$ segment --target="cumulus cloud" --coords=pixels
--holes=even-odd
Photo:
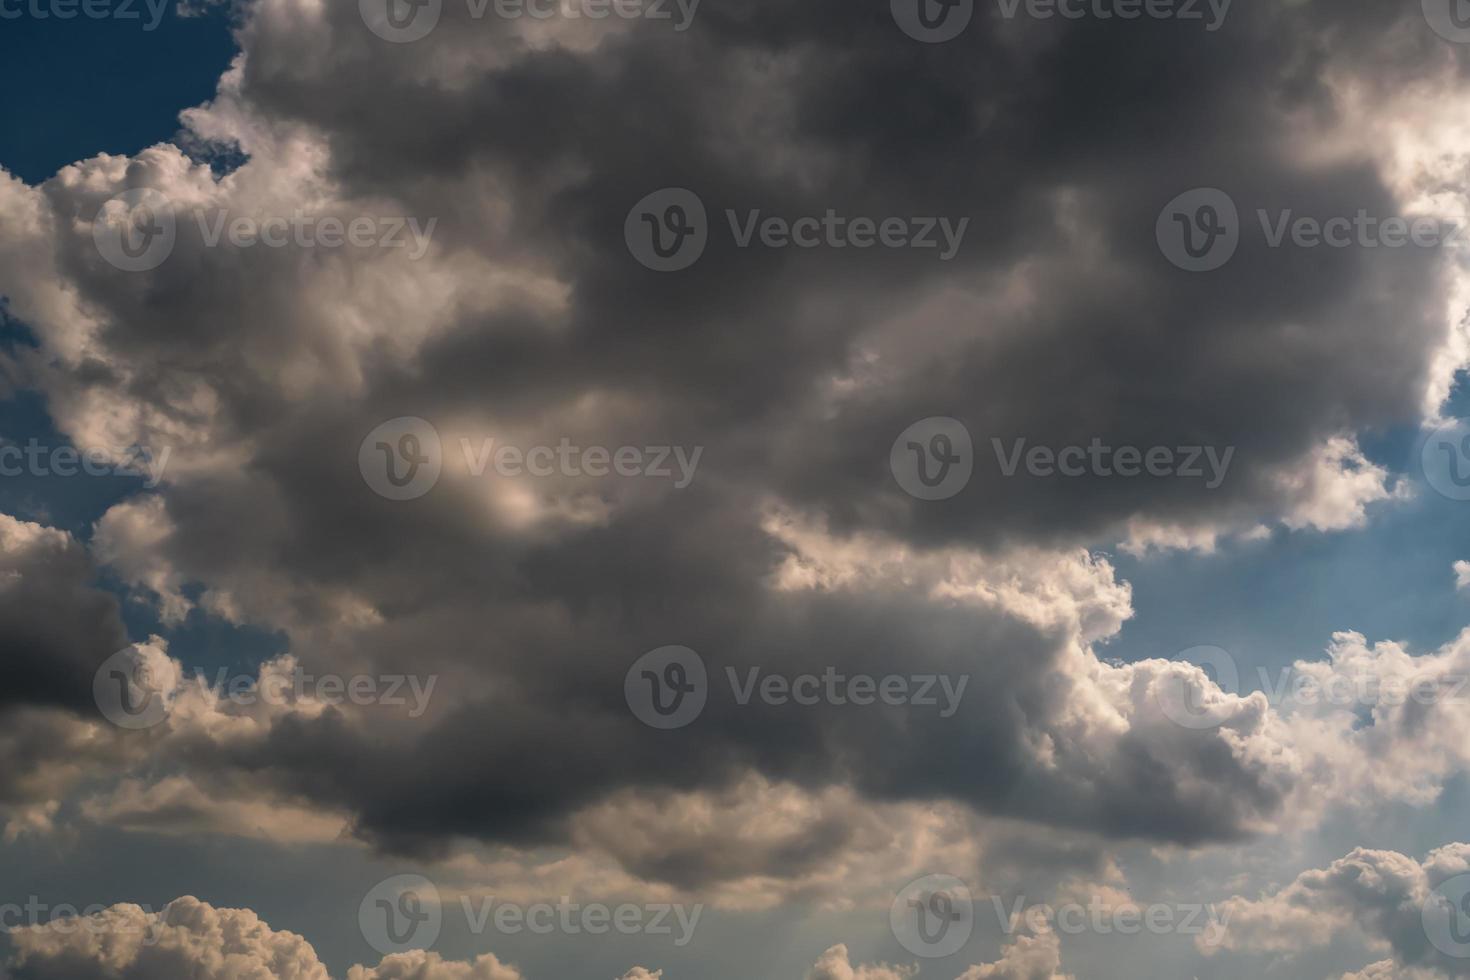
[[[1470,963],[1455,949],[1434,946],[1426,924],[1425,904],[1440,900],[1433,890],[1470,870],[1470,845],[1455,843],[1434,850],[1421,862],[1397,852],[1359,848],[1324,869],[1305,871],[1288,885],[1256,898],[1237,896],[1220,904],[1219,913],[1230,925],[1217,940],[1220,949],[1253,951],[1288,958],[1347,937],[1364,938],[1372,949],[1391,952],[1391,959],[1370,965],[1357,976],[1454,977],[1470,975]],[[1198,941],[1203,952],[1214,954],[1214,948]],[[1450,915],[1462,915],[1460,908],[1447,908]]]
[[[1061,972],[1060,944],[1055,933],[1048,931],[1030,935],[1020,935],[1003,949],[1001,958],[994,962],[971,967],[957,980],[1073,980],[1072,976]]]
[[[296,934],[273,930],[248,909],[218,909],[191,896],[175,900],[156,913],[134,905],[117,905],[90,916],[17,929],[10,934],[15,948],[10,967],[17,980],[98,980],[105,977],[121,980],[165,980],[185,976],[206,980],[235,980],[244,976],[264,980],[330,980],[309,942]]]
[[[1284,257],[1253,237],[1212,277],[1182,275],[1159,254],[1152,222],[1172,194],[1227,177],[1242,211],[1467,210],[1434,190],[1468,155],[1424,137],[1464,114],[1470,86],[1410,11],[1368,2],[1238,5],[1229,32],[1193,37],[1147,21],[1043,25],[976,18],[967,57],[921,57],[886,18],[856,15],[844,0],[709,4],[697,31],[471,19],[458,5],[422,44],[384,46],[351,4],[274,0],[239,6],[240,56],[176,142],[79,161],[36,187],[0,174],[0,295],[38,344],[5,357],[5,377],[40,393],[57,428],[78,445],[170,447],[170,469],[154,494],[120,501],[98,521],[90,552],[64,532],[0,518],[0,625],[21,651],[0,709],[65,731],[50,744],[111,743],[82,721],[96,664],[125,641],[114,598],[91,584],[103,568],[175,626],[193,611],[280,634],[291,653],[258,666],[261,681],[296,668],[442,676],[441,697],[421,720],[306,698],[244,707],[188,680],[192,651],[145,645],[168,679],[169,716],[80,808],[82,818],[132,829],[322,840],[339,825],[383,851],[444,858],[463,845],[520,855],[560,847],[611,880],[714,893],[740,908],[838,894],[863,854],[881,853],[872,882],[939,850],[976,862],[958,833],[976,818],[1027,822],[1062,833],[1184,846],[1223,841],[1316,819],[1324,803],[1427,802],[1466,764],[1464,728],[1442,707],[1375,704],[1370,712],[1273,709],[1262,696],[1222,690],[1188,665],[1106,659],[1134,604],[1103,548],[1210,550],[1229,537],[1352,530],[1404,491],[1360,446],[1358,434],[1423,421],[1465,357],[1454,271],[1432,250],[1323,249]],[[695,188],[718,229],[724,208],[772,213],[984,217],[951,264],[915,251],[742,249],[720,234],[687,275],[658,277],[631,260],[621,234],[629,206],[660,185]],[[627,667],[644,651],[673,642],[698,650],[717,685],[732,671],[967,677],[965,709],[946,719],[909,707],[739,705],[724,688],[677,738],[641,725],[623,702]],[[689,488],[645,478],[485,478],[461,450],[489,436],[511,445],[700,446],[704,462]],[[197,216],[305,213],[437,218],[425,251],[211,246]],[[993,443],[1234,451],[1219,486],[1178,478],[1003,476]],[[885,464],[894,437],[933,414],[959,418],[974,436],[976,475],[965,492],[937,507],[905,495]],[[374,495],[357,466],[358,446],[382,420],[413,415],[437,426],[445,471],[429,497],[400,503]],[[102,259],[92,221],[114,195],[142,187],[163,194],[179,240],[158,270],[127,274]],[[1470,668],[1465,638],[1426,658],[1347,634],[1309,676],[1443,676]],[[42,828],[74,781],[59,760],[0,729],[1,790]],[[1056,975],[1054,940],[1030,936],[975,976]],[[1160,706],[1161,689],[1192,684],[1222,724],[1183,731]],[[1129,32],[1127,70],[1098,85],[1095,53]],[[507,970],[422,959],[386,962],[375,971]],[[1437,91],[1406,105],[1376,79]],[[226,173],[204,158],[224,146],[245,159]]]
[[[389,955],[375,968],[355,966],[349,970],[347,980],[524,980],[522,974],[514,967],[504,964],[492,954],[484,954],[469,962],[446,961],[438,953],[419,950]]]
[[[876,964],[853,966],[850,961],[847,945],[839,944],[827,949],[807,974],[805,980],[908,980],[917,973],[917,968],[890,966],[886,964]]]

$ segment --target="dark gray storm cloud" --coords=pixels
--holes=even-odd
[[[457,839],[563,844],[571,815],[619,790],[725,790],[750,771],[805,786],[851,785],[872,801],[960,800],[980,811],[1120,837],[1190,843],[1239,837],[1278,815],[1293,782],[1289,765],[1239,748],[1267,728],[1249,712],[1234,730],[1185,731],[1147,713],[1149,674],[1118,678],[1085,649],[1116,631],[1112,572],[1079,556],[1144,526],[1241,530],[1314,505],[1298,479],[1331,439],[1417,422],[1446,341],[1444,257],[1433,249],[1269,248],[1255,210],[1321,216],[1401,213],[1404,203],[1368,153],[1313,154],[1303,132],[1334,130],[1333,72],[1427,72],[1449,56],[1416,14],[1365,2],[1237,5],[1219,32],[1181,21],[1003,21],[985,4],[964,36],[943,46],[915,43],[879,4],[706,1],[688,32],[651,22],[536,41],[450,1],[438,31],[414,44],[389,44],[366,30],[355,4],[331,4],[319,17],[289,4],[249,6],[239,32],[246,59],[215,107],[257,157],[219,183],[161,149],[45,185],[59,269],[98,322],[85,358],[45,351],[28,365],[68,419],[86,418],[89,392],[117,398],[184,445],[163,497],[171,530],[150,547],[183,580],[205,584],[241,619],[286,630],[302,662],[444,674],[450,702],[411,730],[340,711],[286,717],[257,739],[181,738],[167,760],[200,773],[246,771],[280,792],[351,814],[356,833],[390,850],[433,854]],[[174,256],[156,273],[121,275],[91,251],[90,215],[123,185],[166,186],[175,196],[279,202],[298,184],[335,194],[320,210],[385,209],[439,219],[432,260],[421,267],[291,251],[209,249],[185,221]],[[512,434],[550,444],[703,446],[698,478],[685,490],[634,480],[549,479],[529,519],[496,518],[487,483],[452,479],[410,503],[376,497],[357,470],[358,444],[380,421],[408,414],[437,421],[453,456],[460,433]],[[966,675],[964,709],[951,717],[900,708],[738,706],[722,686],[725,668],[820,673],[830,666],[850,673]],[[1224,480],[1000,477],[989,440],[1234,449]],[[968,218],[967,234],[949,262],[926,250],[738,248],[724,210],[767,215]],[[623,677],[641,652],[677,642],[701,653],[717,683],[704,716],[680,732],[655,732],[628,712]],[[931,415],[959,418],[976,439],[976,475],[963,493],[939,503],[906,496],[887,469],[890,443],[910,424]],[[1208,274],[1181,271],[1160,252],[1154,224],[1166,202],[1195,186],[1223,188],[1241,208],[1242,243],[1230,263]],[[691,269],[662,275],[635,262],[622,234],[632,204],[664,186],[692,189],[709,210],[710,246]],[[918,563],[948,547],[973,557],[972,579],[1023,565],[1044,615],[1017,601],[968,602],[884,569],[886,547]],[[776,587],[786,562],[821,563],[767,529],[773,506],[860,548],[858,583]],[[636,870],[683,886],[732,872],[669,857]],[[26,656],[20,699],[36,702],[72,654],[58,660]],[[1388,32],[1404,39],[1388,60],[1369,40]]]

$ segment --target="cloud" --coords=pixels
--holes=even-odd
[[[1220,949],[1263,953],[1288,958],[1348,937],[1364,938],[1371,948],[1392,952],[1392,959],[1369,966],[1358,976],[1455,977],[1470,975],[1470,963],[1455,951],[1433,946],[1426,926],[1425,905],[1436,898],[1432,890],[1470,869],[1470,845],[1457,843],[1435,849],[1421,862],[1397,852],[1358,848],[1324,869],[1305,871],[1284,887],[1257,898],[1238,896],[1217,905],[1220,919],[1229,925],[1217,939]],[[1215,951],[1200,939],[1196,942],[1207,955]]]
[[[176,625],[196,601],[205,614],[282,635],[291,652],[259,669],[434,674],[444,695],[421,720],[308,700],[247,709],[183,684],[142,774],[127,768],[81,812],[134,829],[275,834],[287,815],[315,812],[385,852],[445,858],[458,847],[585,848],[589,863],[670,889],[715,888],[748,905],[834,891],[831,876],[907,807],[942,806],[1073,834],[1178,845],[1229,842],[1319,814],[1307,800],[1428,802],[1465,763],[1458,727],[1416,707],[1384,708],[1367,729],[1334,710],[1282,717],[1259,697],[1215,690],[1186,666],[1105,659],[1133,608],[1130,589],[1098,549],[1208,548],[1267,526],[1315,534],[1359,527],[1400,489],[1360,448],[1357,435],[1423,420],[1464,358],[1452,271],[1431,249],[1275,251],[1253,236],[1217,275],[1183,275],[1160,255],[1152,225],[1170,195],[1226,176],[1243,213],[1388,214],[1457,202],[1423,199],[1428,180],[1467,157],[1416,135],[1464,115],[1468,85],[1410,12],[1367,2],[1238,5],[1228,33],[1188,35],[1148,21],[1041,27],[977,18],[966,57],[921,57],[885,17],[855,16],[848,2],[708,4],[697,32],[469,20],[458,5],[422,44],[384,45],[351,5],[278,0],[241,6],[238,59],[177,142],[79,161],[37,187],[0,180],[0,292],[39,345],[6,357],[6,375],[41,393],[57,429],[79,445],[170,447],[170,470],[155,495],[121,501],[98,522],[91,554],[64,533],[6,519],[0,623],[25,648],[0,704],[82,713],[96,663],[126,643],[113,598],[90,585],[100,565]],[[965,709],[948,719],[910,709],[739,705],[726,693],[677,736],[642,726],[623,702],[626,670],[642,652],[671,642],[697,649],[720,684],[731,670],[966,676]],[[741,249],[724,234],[724,210],[790,215],[984,217],[951,264],[919,251]],[[476,476],[461,447],[487,438],[522,445],[702,447],[693,485],[566,473],[517,480]],[[217,247],[197,217],[306,213],[439,220],[427,250]],[[992,440],[1033,446],[1202,447],[1235,451],[1224,481],[999,473]],[[687,276],[654,276],[631,259],[621,233],[629,206],[659,186],[690,186],[706,200],[718,235]],[[885,464],[892,440],[914,421],[939,413],[968,426],[983,474],[941,507],[905,495]],[[444,473],[429,497],[399,503],[374,495],[356,464],[362,439],[386,418],[432,419],[444,448]],[[126,274],[95,248],[92,220],[116,194],[142,187],[164,194],[179,240],[158,270]],[[1158,707],[1159,690],[1192,679],[1229,715],[1217,729],[1182,732]],[[1418,671],[1393,646],[1346,640],[1326,670]],[[16,792],[37,824],[72,784],[45,777]],[[1125,30],[1128,70],[1101,74],[1095,53]],[[1385,76],[1438,94],[1407,107],[1375,81]],[[244,164],[220,173],[199,150],[238,147]],[[181,679],[198,656],[174,643],[167,652]],[[749,818],[708,847],[725,809]],[[240,821],[204,801],[241,802]]]
[[[884,964],[862,965],[855,967],[850,963],[848,950],[845,945],[839,944],[828,948],[806,975],[806,980],[907,980],[918,972],[915,967],[897,967]]]
[[[17,980],[167,980],[183,976],[206,980],[234,980],[243,976],[266,980],[330,980],[311,945],[299,935],[273,930],[248,909],[219,909],[191,897],[183,897],[153,914],[135,905],[117,905],[91,916],[12,930],[14,953],[10,968]]]
[[[347,980],[525,980],[517,969],[502,963],[492,954],[484,954],[469,962],[446,961],[438,953],[415,950],[409,952],[388,955],[377,967],[370,969],[356,965],[349,970]]]
[[[1055,933],[1049,931],[1031,935],[1020,935],[1003,949],[1001,959],[992,963],[972,967],[960,976],[957,980],[1073,980],[1070,974],[1064,975],[1060,969],[1060,943]]]

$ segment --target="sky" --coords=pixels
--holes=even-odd
[[[0,431],[0,980],[1114,980],[1439,980],[1470,974],[1470,471],[1470,8],[1460,0],[811,0],[0,0]]]

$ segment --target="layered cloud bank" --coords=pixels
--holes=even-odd
[[[708,2],[683,31],[655,21],[481,18],[448,2],[433,33],[407,44],[383,39],[353,4],[255,0],[235,6],[239,54],[210,103],[184,111],[179,136],[129,156],[95,155],[34,186],[0,171],[0,309],[35,341],[0,350],[0,390],[37,392],[61,436],[113,467],[146,448],[147,480],[75,534],[38,509],[0,516],[0,622],[10,669],[0,690],[0,819],[10,840],[93,830],[348,848],[433,864],[454,892],[694,899],[731,911],[885,909],[897,886],[940,868],[983,886],[1023,881],[1025,857],[1053,847],[1049,882],[1110,875],[1123,848],[1154,848],[1163,861],[1395,807],[1429,808],[1470,769],[1470,632],[1426,653],[1345,630],[1292,675],[1351,698],[1282,701],[1188,660],[1109,658],[1135,609],[1113,549],[1135,558],[1353,531],[1411,500],[1410,484],[1364,450],[1386,431],[1434,423],[1466,358],[1464,276],[1443,249],[1276,248],[1256,215],[1465,214],[1467,53],[1434,34],[1417,8],[1362,1],[1239,4],[1218,31],[1156,21],[974,18],[961,41],[919,45],[882,10],[840,0]],[[1289,955],[1357,929],[1387,957],[1358,975],[1463,975],[1411,929],[1459,844],[1424,859],[1367,849],[1255,899],[1217,889],[1236,924],[1218,955]],[[240,912],[180,898],[163,921],[125,905],[104,914],[158,940],[146,946],[39,928],[16,933],[15,977],[327,978],[310,945]],[[1170,199],[1198,187],[1222,188],[1241,210],[1240,242],[1230,262],[1208,274],[1186,273],[1161,252],[1155,224]],[[948,248],[779,247],[739,229],[750,217],[836,216],[949,228]],[[639,202],[672,187],[693,193],[709,218],[704,253],[680,272],[654,272],[624,236]],[[914,425],[941,416],[973,436],[969,483],[945,499],[923,499],[893,468]],[[699,716],[662,728],[629,708],[640,656],[672,645],[692,651],[705,675]],[[280,639],[235,685],[215,683],[177,629],[199,621]],[[351,969],[349,980],[515,980],[521,973],[492,956],[457,963],[417,950]],[[1065,979],[1061,938],[1019,935],[961,979]],[[169,238],[157,263],[105,246],[123,203],[142,201]],[[812,967],[811,980],[896,980],[910,965],[858,964],[837,944]],[[939,698],[861,704],[853,677]],[[123,601],[157,622],[157,635],[128,635]],[[1173,476],[1138,469],[1158,450]]]

